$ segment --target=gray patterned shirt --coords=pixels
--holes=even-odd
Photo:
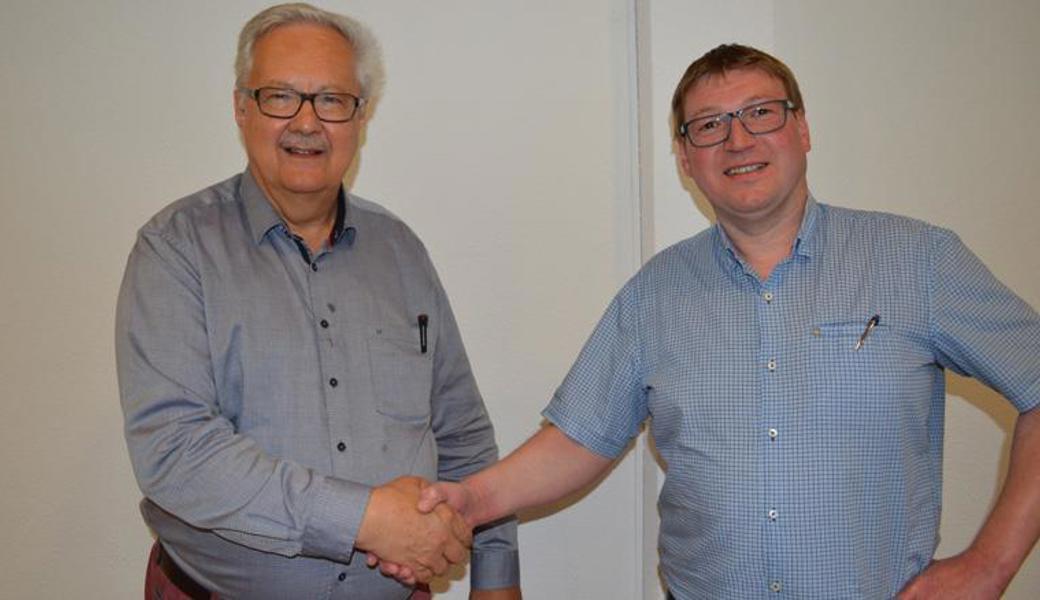
[[[407,226],[379,206],[343,193],[332,239],[314,256],[290,233],[248,171],[169,205],[141,229],[127,265],[117,308],[116,347],[126,437],[135,474],[144,495],[141,513],[175,560],[200,583],[227,598],[407,598],[410,590],[366,567],[352,547],[372,488],[404,474],[457,480],[497,460],[493,430],[475,382],[446,296],[422,244]],[[477,534],[471,562],[473,587],[494,589],[519,583],[515,522],[509,521]],[[427,351],[420,346],[419,315],[427,315]]]

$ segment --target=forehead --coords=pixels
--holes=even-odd
[[[297,23],[276,27],[256,40],[253,51],[253,62],[249,77],[250,85],[287,84],[322,88],[341,87],[356,92],[357,84],[355,54],[350,42],[334,29],[322,25],[307,23]]]
[[[769,73],[760,69],[751,68],[747,69],[731,70],[718,75],[710,75],[697,80],[686,92],[683,103],[684,117],[688,119],[700,115],[731,111],[756,101],[781,99],[786,98],[786,92],[782,81]]]

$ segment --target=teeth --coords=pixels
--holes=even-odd
[[[739,167],[728,169],[724,172],[728,175],[735,175],[744,174],[759,170],[765,167],[765,163],[756,163],[758,164],[747,165]]]

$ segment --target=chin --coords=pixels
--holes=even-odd
[[[327,189],[333,185],[327,177],[306,176],[304,177],[293,177],[283,178],[282,182],[284,188],[294,193],[312,193],[321,191]]]

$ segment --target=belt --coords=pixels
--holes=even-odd
[[[159,543],[156,559],[156,564],[169,581],[172,584],[188,597],[194,600],[210,600],[215,597],[205,588],[184,572],[166,552],[161,543]]]

